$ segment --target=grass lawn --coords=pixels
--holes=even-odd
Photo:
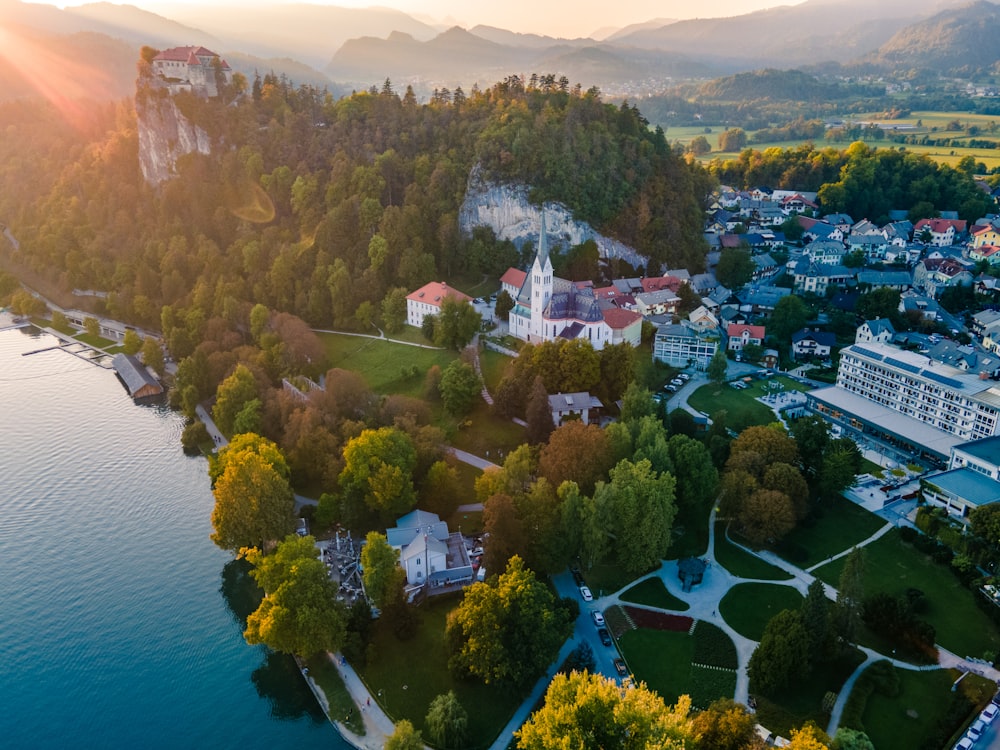
[[[875,477],[882,478],[884,475],[884,469],[879,465],[868,459],[863,457],[861,460],[860,474],[870,474]]]
[[[649,578],[624,592],[620,598],[626,601],[658,608],[680,611],[685,611],[689,608],[689,604],[676,597],[668,591],[660,578]]]
[[[307,660],[309,674],[322,690],[326,696],[329,707],[329,716],[332,720],[341,722],[357,735],[364,736],[366,732],[362,718],[340,675],[326,654],[322,654]]]
[[[331,366],[357,372],[363,377],[373,391],[380,394],[401,394],[417,397],[422,395],[426,372],[435,364],[445,369],[457,356],[456,352],[422,348],[361,337],[322,333],[318,334],[326,349]],[[418,370],[414,376],[403,371],[415,366]]]
[[[492,393],[494,393],[507,368],[508,364],[512,361],[511,357],[488,349],[484,349],[480,351],[480,362],[481,370],[484,382],[488,390]]]
[[[703,708],[720,697],[732,697],[735,691],[736,675],[734,671],[710,669],[691,665],[694,659],[696,642],[695,638],[684,633],[659,630],[639,629],[627,631],[619,640],[619,646],[635,678],[657,692],[669,704],[675,703],[680,695],[690,695],[695,706]]]
[[[791,575],[730,543],[725,536],[725,523],[719,521],[716,525],[715,540],[715,560],[734,575],[745,578],[780,581],[789,580]]]
[[[773,732],[788,738],[791,728],[796,728],[811,720],[825,729],[830,716],[822,710],[822,701],[827,692],[838,693],[846,680],[854,670],[864,659],[863,652],[853,650],[836,661],[821,664],[810,676],[783,693],[773,696],[756,695],[758,722]],[[884,745],[876,743],[876,748],[915,748],[920,746],[894,743]]]
[[[507,419],[494,414],[488,405],[481,398],[477,400],[472,412],[456,426],[454,422],[450,425],[444,425],[450,443],[457,448],[487,459],[497,464],[502,464],[505,456],[526,441],[524,428]]]
[[[882,591],[895,595],[904,594],[907,588],[913,587],[925,592],[928,608],[920,616],[935,627],[937,643],[961,656],[982,657],[986,651],[1000,652],[1000,630],[975,604],[972,592],[965,588],[949,570],[902,541],[897,530],[893,530],[880,539],[864,548],[866,556],[864,590],[868,595]],[[845,557],[817,569],[816,576],[836,587]]]
[[[808,567],[846,550],[877,532],[887,522],[846,498],[838,497],[834,501],[824,504],[822,517],[814,516],[802,523],[786,536],[775,551],[785,559],[801,567]]]
[[[85,332],[82,332],[75,336],[77,340],[90,346],[102,349],[112,346],[115,342],[100,336],[95,336]]]
[[[585,581],[596,597],[602,596],[622,589],[638,577],[626,573],[619,565],[611,563],[602,563],[582,571]]]
[[[726,425],[738,433],[750,426],[767,424],[775,420],[774,411],[754,399],[764,393],[758,389],[758,383],[748,390],[738,390],[726,384],[720,385],[709,383],[698,388],[688,399],[689,405],[710,416],[721,410],[726,410]]]
[[[393,340],[402,341],[424,345],[433,345],[433,342],[424,337],[420,328],[408,325],[404,325],[400,330],[393,333],[386,332],[386,337]],[[378,330],[370,330],[366,331],[357,331],[360,333],[365,333],[378,334]]]
[[[924,740],[934,735],[938,723],[946,714],[952,697],[951,686],[960,673],[956,670],[938,670],[923,672],[897,669],[896,673],[900,679],[900,694],[892,698],[874,692],[869,698],[862,719],[866,731],[876,748],[906,747],[919,748]],[[962,692],[980,709],[994,692],[995,686],[984,678],[970,674],[959,685]]]
[[[474,680],[457,680],[447,669],[448,654],[445,641],[445,622],[447,613],[457,606],[459,599],[453,596],[431,598],[418,611],[421,623],[414,637],[406,641],[399,641],[392,632],[391,623],[380,620],[369,653],[374,656],[359,673],[373,694],[383,691],[382,705],[393,720],[409,719],[417,729],[425,730],[424,722],[430,702],[437,696],[453,689],[468,714],[468,736],[476,739],[477,745],[469,747],[487,747],[498,734],[524,697]]]
[[[779,612],[785,609],[797,610],[804,599],[794,587],[761,583],[745,583],[734,586],[723,598],[719,604],[719,611],[729,625],[738,633],[755,641],[759,641],[769,620]]]

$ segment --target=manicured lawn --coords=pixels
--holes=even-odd
[[[780,581],[789,580],[791,575],[732,544],[725,536],[726,524],[719,521],[716,525],[715,538],[715,560],[734,575],[745,578]]]
[[[865,731],[877,748],[919,748],[926,739],[934,735],[938,723],[946,714],[952,698],[951,687],[959,675],[958,670],[938,670],[923,672],[897,669],[896,673],[900,679],[900,695],[891,698],[875,692],[869,697],[862,719]],[[994,692],[995,686],[989,681],[971,673],[959,683],[960,690],[980,708]]]
[[[103,349],[112,346],[115,342],[100,336],[95,336],[85,332],[82,332],[75,336],[77,340],[90,346]]]
[[[756,383],[753,388],[742,390],[735,389],[727,384],[719,385],[711,383],[700,387],[689,397],[688,404],[710,416],[723,409],[727,412],[726,425],[738,433],[750,426],[767,424],[775,420],[774,411],[754,399],[762,394]]]
[[[853,650],[836,661],[821,664],[811,675],[783,693],[773,696],[756,695],[758,722],[770,730],[787,738],[792,728],[796,728],[811,720],[825,729],[830,716],[822,710],[822,701],[827,691],[838,693],[846,680],[854,670],[864,659],[863,652]],[[891,743],[884,746],[876,743],[876,748],[915,748],[920,746]]]
[[[326,696],[329,706],[329,717],[344,724],[354,733],[364,737],[366,733],[362,717],[338,672],[327,654],[322,654],[307,660],[309,674],[322,690]]]
[[[878,531],[887,522],[846,498],[839,497],[829,503],[824,504],[821,517],[814,516],[802,523],[786,536],[775,551],[785,559],[801,567],[809,567],[850,548]]]
[[[668,610],[684,611],[689,609],[689,604],[679,599],[668,591],[659,577],[647,579],[629,589],[621,595],[621,599],[630,602]]]
[[[982,657],[986,651],[1000,652],[1000,633],[995,625],[976,605],[973,599],[974,594],[963,586],[948,568],[935,562],[901,540],[898,531],[893,530],[880,539],[864,548],[866,556],[864,590],[868,595],[882,591],[895,595],[903,595],[909,587],[917,588],[924,592],[928,606],[920,616],[935,627],[937,643],[961,656]],[[836,587],[845,557],[816,569],[815,574],[827,583]]]
[[[695,707],[706,707],[713,701],[721,697],[732,697],[735,691],[736,677],[735,671],[712,669],[691,665],[695,654],[696,638],[683,633],[660,630],[639,629],[627,631],[619,640],[619,645],[630,669],[636,678],[661,695],[668,704],[674,704],[680,695],[689,694]]]
[[[337,334],[318,334],[325,347],[329,358],[330,366],[358,372],[365,380],[374,392],[381,394],[402,394],[417,397],[422,395],[426,373],[435,364],[445,369],[457,356],[456,352],[422,348],[373,339]],[[407,371],[414,366],[418,369],[412,376]]]
[[[724,596],[719,605],[719,612],[730,626],[738,633],[753,640],[759,641],[769,620],[779,612],[785,609],[798,610],[803,599],[795,587],[758,583],[737,584]]]
[[[507,454],[525,442],[525,432],[524,428],[507,419],[494,414],[488,405],[480,398],[476,402],[472,412],[457,424],[453,421],[443,425],[452,446],[502,465]]]
[[[480,365],[483,379],[487,389],[492,393],[494,393],[508,366],[512,360],[509,356],[487,349],[480,350]]]
[[[417,611],[422,622],[413,638],[400,642],[392,632],[391,623],[380,620],[370,653],[373,657],[360,673],[373,695],[383,691],[382,705],[393,720],[408,719],[419,729],[423,730],[425,717],[430,703],[435,697],[453,690],[468,713],[468,734],[477,744],[469,747],[488,747],[524,697],[474,680],[457,680],[447,669],[448,654],[445,641],[445,616],[458,604],[458,597],[431,598]]]

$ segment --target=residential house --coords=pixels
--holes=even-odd
[[[921,295],[911,291],[901,295],[898,310],[909,318],[931,322],[941,320],[941,309],[939,304],[932,298]]]
[[[973,281],[973,276],[968,263],[953,257],[928,257],[921,261],[915,266],[913,277],[913,287],[924,292],[934,299],[947,287],[961,285],[971,285]]]
[[[904,247],[911,242],[913,231],[913,224],[905,219],[901,221],[892,221],[883,228],[883,234],[890,246],[900,247]]]
[[[857,281],[859,286],[868,290],[882,288],[887,288],[902,291],[909,289],[912,284],[912,275],[907,271],[896,271],[862,270],[857,273]]]
[[[422,326],[424,319],[427,315],[440,315],[442,303],[446,297],[453,300],[471,302],[472,298],[442,282],[430,282],[407,296],[407,324],[418,328]]]
[[[971,229],[971,248],[976,249],[985,246],[996,246],[1000,245],[1000,229],[994,223],[990,223],[983,225],[978,224]]]
[[[971,317],[970,332],[981,339],[987,331],[1000,325],[1000,311],[987,309],[976,313]]]
[[[730,324],[726,330],[728,342],[727,347],[730,351],[739,352],[747,345],[752,345],[762,346],[766,334],[766,330],[764,326],[759,326],[735,324]]]
[[[850,233],[850,237],[863,236],[868,236],[877,235],[882,236],[882,229],[867,219],[862,219],[854,224],[851,228]]]
[[[654,337],[652,357],[654,361],[662,362],[675,367],[695,366],[699,369],[706,369],[709,362],[718,350],[721,340],[721,333],[716,329],[699,329],[685,320],[678,324],[660,325]]]
[[[651,291],[635,295],[636,312],[643,317],[649,317],[655,315],[666,315],[675,313],[680,302],[680,298],[670,289],[663,289],[659,291]]]
[[[719,320],[717,316],[711,312],[704,306],[700,306],[688,314],[688,321],[695,330],[700,331],[709,331],[719,329]]]
[[[926,237],[926,244],[938,247],[947,247],[955,244],[966,231],[967,222],[963,220],[953,219],[935,218],[937,219],[921,219],[914,226],[914,238],[924,242]]]
[[[847,241],[847,247],[850,252],[862,252],[868,262],[877,262],[884,259],[886,251],[889,246],[889,242],[879,230],[876,234],[851,234]]]
[[[970,260],[976,262],[985,261],[988,265],[993,266],[1000,264],[1000,245],[984,244],[970,248],[968,255]]]
[[[773,313],[775,307],[781,299],[791,294],[793,290],[783,287],[765,285],[749,286],[736,295],[739,302],[739,310],[743,315],[753,317],[766,317]]]
[[[849,215],[843,213],[827,214],[821,219],[826,223],[842,230],[843,236],[847,236],[855,222]]]
[[[866,321],[859,326],[856,331],[855,343],[860,344],[872,342],[887,344],[891,343],[896,333],[892,323],[887,319],[881,318]]]
[[[447,524],[436,514],[421,510],[415,510],[398,519],[395,528],[387,529],[386,536],[389,545],[400,552],[399,563],[406,573],[408,593],[412,596],[419,589],[427,587],[432,594],[434,590],[457,584],[465,585],[473,582],[473,568],[462,534],[449,532]]]
[[[510,295],[512,299],[516,300],[518,293],[523,286],[527,276],[527,272],[516,268],[510,267],[500,278],[501,287],[502,291],[506,291]]]
[[[603,408],[602,402],[587,392],[578,392],[576,393],[558,393],[548,397],[553,422],[557,427],[567,421],[578,420],[586,424],[590,423],[591,411]]]
[[[808,198],[799,193],[784,197],[780,201],[781,209],[787,215],[803,213],[806,209],[814,211],[818,210],[818,205],[815,201]]]
[[[832,333],[806,327],[792,335],[792,357],[797,360],[810,359],[825,359],[829,357],[833,348],[836,344],[836,336]]]
[[[845,235],[844,229],[824,221],[814,221],[811,225],[803,231],[803,242],[812,242],[820,240],[826,240],[843,242]],[[806,220],[800,216],[800,224]]]
[[[752,282],[758,282],[764,280],[769,280],[775,277],[781,272],[782,268],[769,253],[751,256],[755,266],[752,276]]]
[[[710,295],[718,286],[718,282],[714,273],[709,272],[691,275],[690,287],[700,296]]]
[[[793,273],[793,287],[796,291],[814,293],[821,296],[826,294],[828,287],[835,285],[843,287],[855,278],[855,271],[841,265],[829,265],[812,262],[804,258],[797,263]]]
[[[833,265],[841,265],[847,250],[841,241],[833,240],[817,240],[812,242],[804,248],[804,253],[811,261],[822,264]]]

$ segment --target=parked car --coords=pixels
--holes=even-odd
[[[1000,712],[1000,709],[995,704],[991,703],[985,707],[978,718],[986,724],[991,724]]]
[[[302,537],[308,535],[308,526],[307,521],[303,518],[298,518],[297,521],[296,534]]]
[[[612,646],[612,639],[609,632],[606,628],[603,627],[598,629],[597,633],[601,642],[605,646]]]
[[[595,609],[591,611],[591,615],[594,622],[597,627],[603,627],[605,624],[605,620],[601,612]]]
[[[682,372],[683,373],[679,373],[677,377],[684,382],[686,382],[690,380],[690,374]]]
[[[578,569],[573,569],[571,572],[574,580],[577,586],[585,586],[585,581],[581,573]]]
[[[971,750],[974,746],[974,742],[970,738],[966,736],[961,739],[954,747],[954,750]]]
[[[669,384],[671,385],[666,385],[663,390],[672,394],[677,392],[678,389],[676,385],[675,385]]]
[[[669,383],[672,385],[677,386],[679,387],[684,385],[684,381],[679,378],[675,378]]]
[[[585,585],[581,585],[579,589],[581,596],[585,602],[589,602],[593,601],[593,596],[591,590]]]
[[[628,670],[624,660],[620,658],[616,658],[614,661],[614,665],[617,672],[620,676],[625,676],[628,674]]]
[[[987,725],[981,720],[977,719],[967,731],[967,736],[971,738],[974,742],[979,740]]]

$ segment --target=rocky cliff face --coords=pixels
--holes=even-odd
[[[158,91],[150,95],[137,97],[136,105],[138,128],[140,166],[146,182],[155,186],[175,176],[177,159],[183,155],[196,152],[206,155],[211,154],[211,139],[203,129],[189,121],[179,110],[173,98],[164,92]]]
[[[575,220],[571,212],[562,204],[550,202],[541,207],[531,204],[528,199],[528,187],[524,185],[504,185],[483,181],[477,168],[474,167],[459,214],[460,230],[468,234],[474,227],[483,225],[491,227],[498,238],[511,240],[519,246],[527,240],[537,245],[542,207],[545,212],[546,230],[550,243],[560,243],[566,246],[580,244],[590,239],[595,240],[602,258],[620,258],[635,266],[648,264],[648,259],[629,246],[600,234],[587,223]]]

